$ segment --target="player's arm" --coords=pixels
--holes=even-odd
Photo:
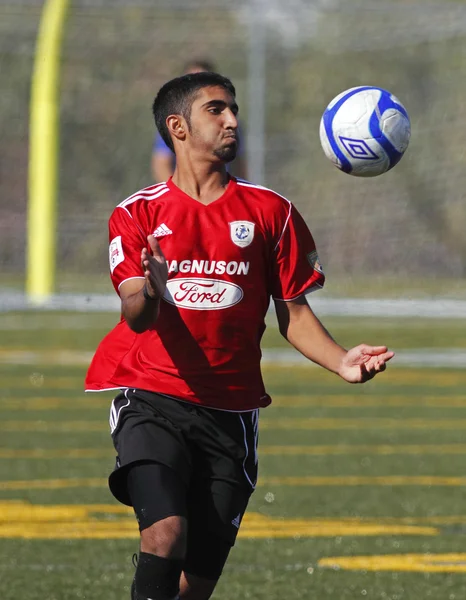
[[[166,260],[155,237],[149,234],[148,239],[151,248],[152,254],[144,247],[141,252],[141,266],[143,270],[144,279],[140,278],[134,278],[124,281],[120,287],[121,307],[122,313],[129,327],[137,333],[141,333],[152,327],[158,317],[160,308],[160,302],[165,290],[168,274]]]
[[[385,370],[387,362],[394,356],[393,352],[387,350],[386,346],[371,346],[362,344],[347,351],[334,340],[310,308],[304,295],[292,301],[275,301],[276,311],[280,332],[296,349],[313,362],[337,374],[345,380],[351,383],[362,383],[372,378],[378,373]]]

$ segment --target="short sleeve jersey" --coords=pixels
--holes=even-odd
[[[261,354],[260,341],[265,329],[265,317],[271,298],[281,301],[290,301],[313,289],[322,287],[324,279],[312,235],[300,214],[288,200],[266,188],[231,178],[223,195],[207,206],[187,195],[170,180],[141,190],[118,205],[109,221],[109,255],[111,278],[116,292],[127,279],[143,277],[140,259],[142,248],[148,247],[147,237],[150,233],[156,237],[167,260],[168,280],[158,319],[151,328],[143,333],[134,333],[122,317],[119,323],[100,343],[87,374],[86,389],[92,391],[133,387],[156,392],[209,407],[233,411],[245,411],[268,405],[271,399],[265,390],[260,369]]]

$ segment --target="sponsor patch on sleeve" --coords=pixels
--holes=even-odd
[[[111,273],[113,274],[115,268],[125,259],[122,246],[121,240],[121,236],[117,236],[110,242],[109,249],[109,261]]]
[[[324,273],[316,250],[313,251],[307,254],[307,259],[309,263],[313,268],[316,271],[322,274]]]

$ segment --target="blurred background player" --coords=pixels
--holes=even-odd
[[[168,180],[173,174],[175,167],[175,156],[157,131],[154,137],[151,161],[151,170],[153,178],[155,182],[163,182]],[[243,126],[240,126],[239,136],[240,146],[235,161],[230,165],[228,170],[235,176],[244,179],[248,179],[245,157],[244,148]],[[190,74],[202,72],[217,72],[216,67],[212,62],[202,59],[198,59],[186,62],[182,74]]]

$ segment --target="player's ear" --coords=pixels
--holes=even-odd
[[[167,127],[171,135],[176,138],[180,140],[185,139],[186,135],[186,124],[183,118],[179,115],[169,115],[166,121]]]

